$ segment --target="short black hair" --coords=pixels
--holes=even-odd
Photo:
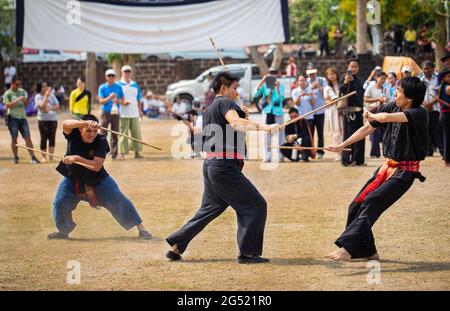
[[[389,75],[393,75],[396,80],[397,78],[397,77],[396,73],[391,71],[391,72],[388,73],[388,77]]]
[[[360,64],[360,60],[358,58],[354,57],[353,57],[349,59],[348,58],[347,64],[351,64],[350,63],[355,61],[356,62],[357,62],[359,66]]]
[[[378,75],[378,77],[382,76],[386,76],[387,78],[387,76],[386,72],[380,72]]]
[[[12,84],[16,82],[17,81],[22,81],[22,80],[19,76],[15,75],[12,77],[11,84]]]
[[[36,92],[39,93],[43,90],[42,89],[43,84],[47,84],[48,86],[47,82],[43,81],[39,82],[36,84]]]
[[[444,79],[446,75],[450,74],[450,68],[446,68],[444,69],[440,72],[439,72],[438,76],[438,80],[440,81],[444,81],[442,80]]]
[[[79,80],[84,83],[86,83],[86,81],[84,77],[78,77],[77,80]]]
[[[297,108],[295,107],[291,107],[288,112],[289,114],[293,113],[297,113],[298,115],[299,112]]]
[[[435,66],[433,62],[428,60],[426,60],[422,62],[422,68],[427,65],[433,68],[435,68]]]
[[[426,90],[426,85],[417,77],[406,77],[402,79],[401,79],[399,83],[399,86],[403,89],[403,93],[404,93],[406,97],[412,100],[412,107],[419,107],[423,102],[425,96]]]
[[[99,121],[97,117],[91,114],[85,114],[87,115],[83,115],[80,119],[86,121],[94,121],[98,123]]]
[[[220,71],[213,80],[211,84],[211,87],[216,94],[221,90],[222,85],[226,85],[224,86],[229,87],[231,86],[233,82],[239,82],[240,79],[238,77],[231,73],[226,71]]]

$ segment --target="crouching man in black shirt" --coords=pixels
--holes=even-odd
[[[355,258],[366,258],[370,260],[378,260],[379,256],[377,252],[373,235],[371,228],[382,213],[403,196],[412,185],[416,178],[423,182],[425,178],[419,173],[420,161],[424,160],[428,149],[428,114],[426,109],[421,106],[426,90],[425,84],[416,77],[408,77],[401,80],[395,95],[395,103],[386,104],[378,108],[378,113],[365,112],[365,116],[370,123],[359,129],[349,138],[339,145],[328,147],[332,151],[340,152],[344,148],[355,143],[369,135],[378,127],[384,128],[385,132],[383,138],[383,152],[386,159],[385,163],[375,171],[374,175],[366,184],[350,204],[346,228],[335,243],[340,249],[328,255],[331,260],[343,260]]]
[[[67,239],[69,234],[76,226],[72,218],[72,212],[77,206],[80,201],[87,201],[93,207],[105,207],[119,223],[123,227],[128,230],[136,226],[139,231],[139,238],[146,239],[151,239],[151,235],[142,224],[142,221],[132,202],[121,192],[118,186],[105,170],[103,166],[106,155],[110,150],[106,137],[98,133],[99,126],[97,117],[91,115],[84,115],[82,121],[72,120],[63,121],[63,132],[67,142],[67,148],[66,155],[56,169],[64,177],[59,186],[53,204],[53,216],[58,231],[48,235],[48,239]],[[86,165],[76,164],[75,162]]]

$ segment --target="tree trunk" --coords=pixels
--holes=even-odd
[[[97,80],[97,73],[96,58],[96,54],[93,52],[89,52],[88,51],[87,56],[85,71],[86,87],[90,92],[91,90],[93,100],[98,97],[97,96],[97,87],[98,89]]]
[[[367,0],[357,0],[357,12],[356,10],[357,18],[357,42],[356,46],[357,50],[357,54],[366,54],[367,52],[367,18],[366,14],[367,8]]]
[[[273,60],[271,66],[272,67],[279,69],[281,68],[283,58],[284,54],[283,50],[284,46],[283,43],[278,43],[277,46],[277,48],[274,54]]]
[[[257,51],[257,46],[250,46],[249,48],[252,61],[259,66],[260,70],[261,76],[263,76],[268,73],[268,67],[266,63],[262,54]]]
[[[447,19],[446,17],[441,15],[435,14],[435,20],[437,32],[436,37],[435,62],[437,71],[441,71],[443,68],[444,70],[444,65],[441,61],[440,59],[446,55],[446,52],[445,45],[447,37],[446,30],[446,25]]]
[[[116,81],[120,79],[121,71],[121,69],[123,65],[123,54],[121,58],[114,58],[112,61],[112,65],[111,63],[112,68],[116,73]]]

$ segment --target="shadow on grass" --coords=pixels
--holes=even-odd
[[[446,271],[450,271],[450,262],[442,262],[408,261],[392,260],[386,259],[386,260],[380,259],[381,273],[390,272],[397,272],[395,273],[406,272],[410,273],[419,272],[429,272]],[[346,274],[343,276],[347,276],[362,275],[367,274],[367,268],[365,264],[364,266],[356,268],[364,271]],[[392,267],[383,268],[383,265],[387,264],[392,264],[401,265],[405,266],[396,268]],[[360,260],[354,262],[364,262]],[[352,269],[356,269],[353,266]]]
[[[118,237],[112,237],[92,238],[70,238],[66,241],[73,242],[96,242],[109,241],[124,242],[147,243],[154,242],[158,242],[158,243],[163,241],[163,239],[158,237],[153,237],[153,238],[149,240],[144,240],[136,238],[138,237],[126,236],[120,236]]]

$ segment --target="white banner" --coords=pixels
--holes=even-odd
[[[210,1],[180,0],[128,1],[94,1],[38,0],[18,0],[17,31],[18,45],[29,48],[46,49],[57,49],[98,52],[137,53],[158,53],[184,51],[207,50],[212,48],[208,37],[213,36],[218,48],[233,48],[254,45],[277,43],[287,41],[287,0],[222,0]]]

